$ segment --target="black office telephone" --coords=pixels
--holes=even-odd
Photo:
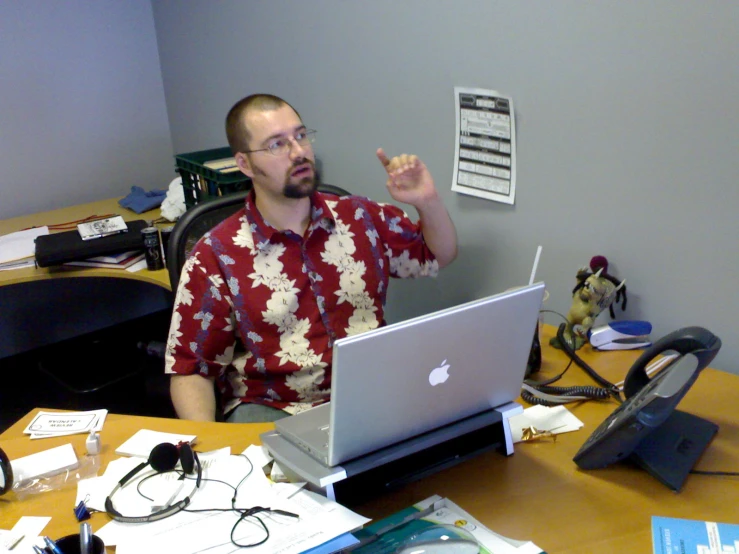
[[[573,459],[581,469],[602,468],[626,458],[631,459],[668,487],[679,492],[693,466],[718,431],[718,426],[695,416],[675,409],[702,371],[715,357],[721,346],[721,340],[705,328],[694,326],[679,329],[662,338],[641,354],[628,373],[624,385],[625,402],[593,432]],[[646,372],[647,366],[658,356],[669,351],[677,352],[677,357],[650,379]]]

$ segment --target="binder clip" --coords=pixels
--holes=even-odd
[[[84,500],[82,500],[75,506],[74,511],[75,516],[79,522],[85,521],[91,517],[91,514],[89,510],[86,505],[86,502],[90,499],[89,495],[87,495]]]

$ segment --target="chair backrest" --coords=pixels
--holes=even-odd
[[[240,191],[235,193],[216,198],[196,205],[185,212],[175,225],[170,238],[167,250],[167,264],[172,290],[176,292],[182,268],[190,253],[199,239],[209,230],[242,208],[249,191]],[[337,185],[322,184],[318,186],[319,191],[340,196],[346,196],[350,193]]]

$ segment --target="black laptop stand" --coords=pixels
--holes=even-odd
[[[519,404],[513,402],[491,410],[478,414],[333,467],[327,467],[274,431],[261,434],[261,440],[289,479],[296,482],[306,482],[309,489],[320,493],[344,505],[350,506],[457,464],[478,454],[495,449],[507,456],[513,454],[513,444],[510,429],[509,418],[524,411]]]

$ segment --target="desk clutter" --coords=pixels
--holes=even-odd
[[[348,534],[370,521],[332,501],[303,489],[301,484],[275,483],[268,478],[262,466],[270,460],[261,447],[251,446],[239,454],[232,455],[230,447],[208,452],[195,453],[196,437],[141,430],[115,450],[133,455],[112,460],[100,475],[78,480],[74,513],[83,516],[88,511],[107,512],[114,519],[94,532],[106,546],[116,546],[117,554],[157,552],[232,552],[234,548],[251,546],[254,553],[305,552],[341,537],[345,545]],[[40,534],[50,518],[22,518],[9,532],[12,537],[23,536],[17,552],[30,552],[30,546],[49,546]],[[65,464],[71,467],[77,460],[71,445],[65,445]],[[34,456],[47,458],[56,454],[54,449]]]
[[[90,512],[107,512],[113,520],[95,530],[94,546],[88,525],[84,523],[78,539],[86,533],[91,546],[102,552],[102,546],[115,546],[117,554],[178,551],[183,554],[201,552],[224,553],[247,547],[256,553],[353,552],[364,554],[384,552],[419,552],[418,548],[429,541],[466,548],[454,552],[494,552],[498,554],[539,554],[544,552],[531,542],[509,539],[490,530],[450,499],[433,496],[387,518],[368,525],[370,520],[318,494],[306,490],[303,483],[280,482],[268,476],[282,475],[266,448],[252,445],[235,456],[228,447],[208,452],[196,452],[197,437],[142,429],[116,448],[115,452],[126,456],[112,460],[101,475],[78,479],[74,513],[80,522],[88,521]],[[54,541],[41,534],[51,518],[22,517],[12,529],[0,532],[0,539],[19,552],[30,552],[34,546],[44,552],[54,552],[53,547],[70,543],[68,537]],[[80,464],[70,444],[32,455],[49,461],[60,447],[65,451],[63,459],[69,470]],[[78,427],[90,414],[55,414]],[[29,427],[47,424],[54,414],[40,412]],[[10,462],[19,468],[21,460]]]
[[[436,475],[423,474],[418,481],[367,502],[336,507],[334,502],[310,492],[302,481],[287,482],[288,468],[273,463],[272,451],[256,445],[269,424],[242,425],[108,416],[101,432],[101,456],[86,456],[84,437],[70,437],[78,462],[94,457],[105,461],[90,478],[77,480],[76,487],[17,502],[11,493],[2,498],[0,544],[18,544],[12,552],[30,552],[29,545],[43,546],[44,534],[56,541],[76,531],[79,521],[89,521],[95,536],[118,552],[179,551],[234,552],[231,536],[241,543],[266,541],[248,549],[257,552],[356,552],[360,554],[417,552],[421,541],[445,538],[474,552],[542,552],[538,545],[552,552],[650,552],[666,554],[665,542],[706,545],[707,537],[715,537],[714,544],[729,545],[734,539],[730,523],[737,518],[735,474],[724,477],[693,475],[681,497],[632,464],[620,464],[598,472],[582,471],[571,459],[587,436],[573,431],[583,422],[586,435],[598,427],[616,407],[615,403],[586,402],[574,406],[571,413],[562,406],[550,409],[538,406],[524,410],[525,419],[510,418],[512,432],[549,432],[553,435],[523,439],[511,458],[491,451]],[[689,412],[724,423],[717,447],[706,450],[697,474],[732,468],[738,454],[732,416],[737,401],[736,376],[709,369],[684,403]],[[44,440],[30,441],[21,434],[44,421],[45,414],[34,410],[10,433],[0,436],[1,446],[20,457],[43,447]],[[717,349],[714,336],[692,328],[693,338],[683,349],[681,364],[642,389],[653,390],[669,376],[691,373],[683,362]],[[583,356],[592,364],[596,357],[610,379],[622,377],[637,355],[625,352],[596,352],[585,346]],[[172,511],[167,517],[145,523],[122,522],[104,514],[108,502],[124,518],[150,518],[153,512]],[[306,530],[321,529],[329,538],[316,546],[300,543]],[[345,532],[332,526],[341,515],[358,526]],[[545,340],[545,359],[567,360],[561,350],[553,354]],[[69,431],[84,429],[81,414],[73,414]],[[482,536],[499,538],[509,549],[483,542]],[[189,511],[222,507],[222,512],[193,512]],[[186,443],[193,452],[192,458],[186,455]],[[594,519],[583,525],[583,514]],[[472,540],[483,545],[474,551]],[[507,537],[534,541],[520,543]],[[657,349],[667,343],[657,340]],[[542,371],[551,371],[551,362]]]
[[[125,221],[122,215],[106,214],[88,216],[77,220],[54,224],[32,227],[0,236],[0,271],[33,267],[47,268],[52,267],[89,267],[135,271],[146,268],[152,271],[163,269],[168,241],[174,225],[154,226],[151,221],[140,219]],[[126,198],[119,200],[120,205],[125,205]],[[162,199],[158,197],[158,205]]]
[[[142,231],[150,225],[144,220],[127,221],[127,232],[110,235],[91,240],[84,240],[76,229],[52,234],[39,236],[35,241],[35,255],[37,264],[41,267],[47,267],[75,261],[85,260],[94,257],[118,254],[143,249]]]

